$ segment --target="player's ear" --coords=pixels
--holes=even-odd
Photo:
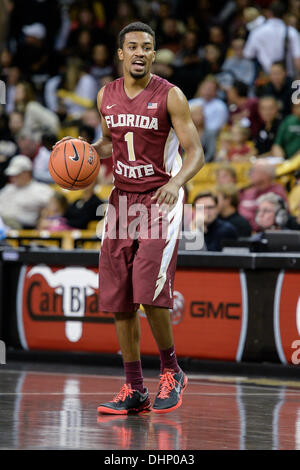
[[[122,61],[124,57],[123,52],[124,51],[120,48],[119,47],[117,51],[119,59],[120,60]]]
[[[154,63],[156,58],[156,51],[153,51],[153,56],[152,63]]]

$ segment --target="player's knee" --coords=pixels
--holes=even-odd
[[[117,312],[114,314],[116,322],[117,321],[128,320],[135,318],[137,314],[137,312]]]

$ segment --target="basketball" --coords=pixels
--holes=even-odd
[[[54,181],[61,187],[65,189],[72,190],[84,189],[94,182],[98,174],[100,167],[100,160],[91,144],[76,138],[58,143],[51,153],[49,160],[49,171]]]

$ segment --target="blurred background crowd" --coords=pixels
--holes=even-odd
[[[300,230],[300,160],[300,96],[300,1],[240,0],[135,0],[0,0],[0,78],[6,87],[5,101],[0,86],[0,214],[4,227],[14,229],[44,229],[55,230],[86,229],[95,218],[96,207],[106,195],[100,189],[113,183],[111,158],[103,162],[97,183],[70,200],[67,193],[56,189],[47,168],[52,145],[65,135],[81,136],[91,143],[101,137],[100,117],[96,105],[97,92],[106,83],[120,76],[121,70],[116,55],[119,31],[131,21],[144,21],[156,32],[157,53],[153,71],[181,88],[188,99],[193,119],[200,135],[207,164],[200,177],[186,187],[187,200],[195,206],[200,202],[204,207],[204,224],[207,249],[220,251],[222,238],[237,238],[270,229],[286,228],[292,230]],[[288,178],[278,179],[278,166],[282,168],[288,161],[293,163]],[[5,229],[0,226],[0,236],[4,237]]]

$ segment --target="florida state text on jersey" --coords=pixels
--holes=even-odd
[[[114,184],[118,189],[132,192],[144,192],[156,189],[164,184],[180,170],[182,162],[179,153],[179,141],[171,125],[167,109],[167,99],[170,88],[174,86],[166,80],[153,74],[150,81],[145,89],[132,99],[128,97],[124,89],[124,79],[120,78],[106,85],[104,90],[101,108],[101,112],[111,133],[113,149],[113,158]]]

